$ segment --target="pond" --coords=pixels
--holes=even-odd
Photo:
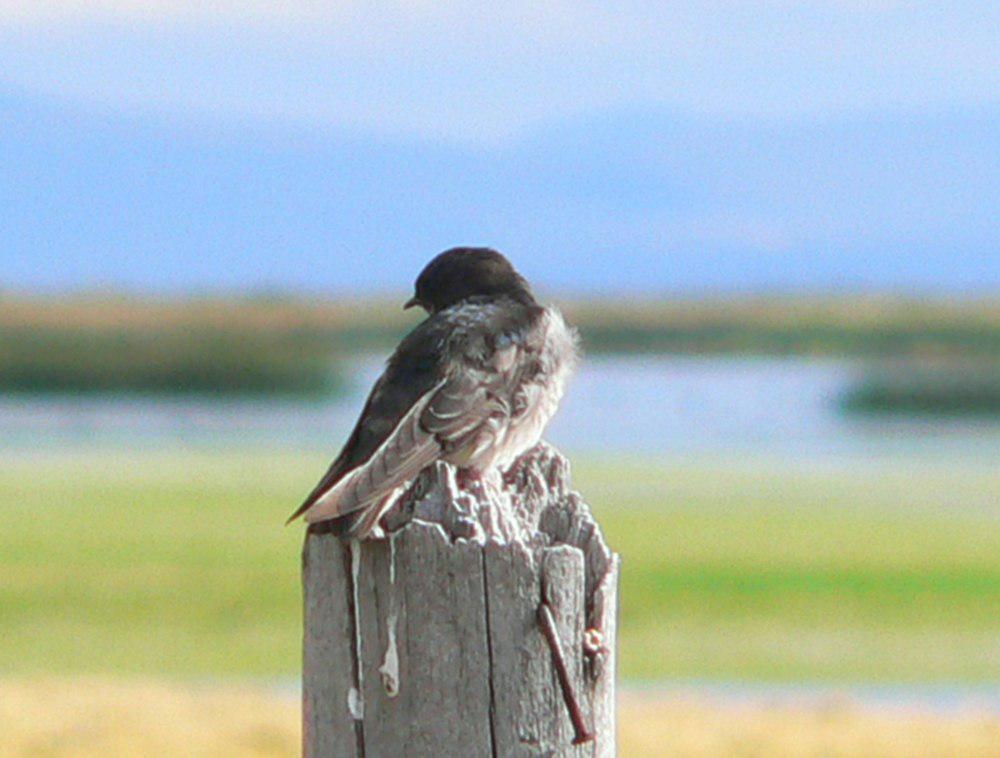
[[[630,454],[704,455],[714,454],[821,458],[919,454],[999,457],[1000,425],[994,420],[868,418],[843,414],[838,403],[859,372],[850,362],[796,358],[758,359],[724,357],[630,356],[597,356],[586,359],[547,435],[556,445],[575,452],[609,451]],[[58,446],[265,445],[324,448],[334,453],[345,439],[380,368],[382,358],[366,357],[356,363],[351,392],[329,400],[312,401],[136,397],[0,397],[0,446],[19,449]]]

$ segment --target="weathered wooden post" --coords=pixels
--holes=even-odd
[[[389,516],[386,539],[347,544],[313,526],[304,548],[305,628],[303,694],[303,751],[310,757],[453,756],[612,756],[615,752],[615,676],[618,557],[609,550],[584,501],[570,489],[568,463],[552,448],[542,443],[522,458],[514,475],[484,482],[473,494],[457,489],[453,469],[443,463],[425,472]]]

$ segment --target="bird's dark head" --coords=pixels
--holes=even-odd
[[[438,255],[423,269],[416,281],[414,297],[409,300],[404,307],[420,306],[433,314],[472,296],[509,296],[519,300],[532,300],[528,283],[499,252],[488,248],[453,248]]]

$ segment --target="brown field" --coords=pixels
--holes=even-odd
[[[724,297],[600,298],[586,300],[542,297],[557,300],[572,321],[586,325],[597,323],[637,326],[695,326],[724,323],[751,326],[839,327],[856,329],[917,328],[969,328],[996,330],[1000,324],[1000,301],[996,297],[964,298],[923,298],[888,295],[769,295]],[[369,298],[225,297],[142,298],[102,293],[69,295],[57,298],[0,293],[0,327],[73,328],[120,328],[143,329],[193,325],[201,327],[294,329],[298,328],[337,329],[361,326],[401,329],[416,322],[417,317],[401,309],[405,294]]]
[[[23,679],[0,682],[0,755],[5,756],[223,756],[297,756],[299,749],[298,702],[293,696],[251,686],[178,684],[97,679]],[[995,756],[1000,740],[1000,717],[984,713],[935,713],[901,709],[861,709],[844,700],[797,705],[739,704],[626,692],[620,698],[620,755],[635,756]]]

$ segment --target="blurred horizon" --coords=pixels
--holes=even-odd
[[[407,290],[423,265],[441,250],[458,245],[491,245],[508,255],[540,290],[605,298],[628,290],[651,298],[693,294],[878,293],[980,297],[995,293],[1000,277],[995,255],[1000,241],[989,211],[1000,187],[988,151],[1000,110],[899,124],[798,125],[785,129],[693,124],[649,114],[639,128],[617,130],[608,116],[560,126],[507,150],[474,152],[416,144],[315,137],[304,139],[230,133],[199,134],[145,118],[81,115],[61,105],[28,106],[0,92],[0,110],[7,124],[7,167],[0,177],[0,195],[10,210],[0,281],[2,290],[64,292],[101,290],[154,295],[273,292],[380,295]],[[600,157],[596,163],[577,162],[574,153]]]
[[[741,6],[681,3],[656,12],[634,3],[612,13],[595,4],[509,7],[465,13],[460,4],[240,4],[107,2],[15,4],[0,8],[0,196],[5,208],[0,290],[62,292],[93,289],[167,295],[189,291],[366,294],[406,291],[426,260],[450,246],[484,244],[505,251],[540,291],[586,295],[829,291],[982,296],[1000,287],[1000,233],[994,210],[1000,191],[1000,64],[990,33],[1000,18],[971,2],[919,9],[893,3]]]

